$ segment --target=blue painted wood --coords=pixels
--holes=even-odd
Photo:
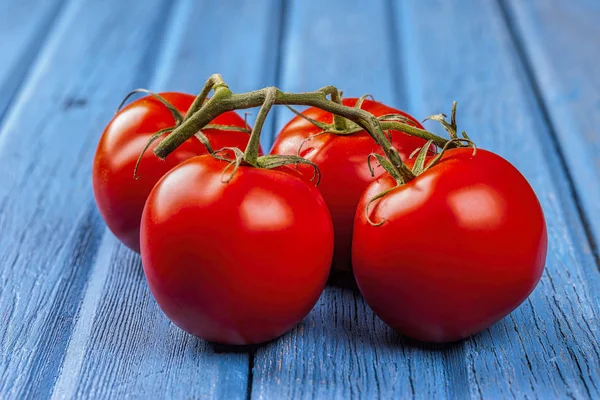
[[[0,0],[0,21],[11,11],[18,28],[0,27],[0,46],[8,49],[0,70],[0,105],[11,104],[0,133],[0,398],[245,398],[249,394],[255,398],[492,397],[599,397],[600,358],[598,325],[600,279],[564,168],[580,171],[585,160],[595,162],[593,124],[595,80],[586,88],[579,76],[596,73],[592,58],[571,44],[597,27],[588,21],[598,9],[562,10],[559,19],[540,1],[527,6],[514,1],[508,8],[509,26],[499,5],[490,1],[334,2],[294,1],[284,10],[278,0],[210,2],[151,0],[143,4],[130,0],[116,2],[68,1],[63,9],[51,2],[27,3],[32,17],[25,18],[18,3]],[[259,348],[252,360],[247,353],[223,353],[175,328],[159,311],[146,287],[139,259],[107,232],[93,204],[89,179],[91,159],[100,132],[123,94],[133,87],[144,86],[157,90],[197,91],[209,74],[220,71],[233,89],[241,92],[274,83],[285,90],[310,90],[334,82],[350,96],[367,93],[422,117],[429,112],[447,111],[451,100],[459,99],[459,121],[482,146],[499,152],[521,169],[538,192],[548,219],[550,250],[547,270],[535,294],[508,318],[474,338],[449,346],[420,345],[404,340],[376,318],[356,292],[329,287],[304,323],[280,339]],[[574,180],[587,217],[595,212],[593,200],[598,177],[585,170]],[[544,103],[552,113],[547,121],[512,38],[520,34]],[[553,131],[567,149],[589,148],[580,161],[566,151],[566,167],[550,140]],[[555,60],[557,50],[566,46],[578,66]],[[575,144],[563,143],[573,134],[572,122],[583,134]],[[275,126],[281,127],[290,114],[279,112]],[[562,25],[563,33],[550,32],[547,23]],[[227,32],[220,28],[225,18],[233,19]],[[280,44],[282,10],[287,24]]]
[[[0,1],[0,43],[2,43],[0,59],[0,120],[1,120],[10,102],[25,78],[32,62],[45,42],[46,36],[51,29],[57,16],[63,8],[64,0],[26,0],[22,1]]]
[[[143,399],[148,398],[245,398],[248,373],[248,354],[218,354],[206,343],[182,331],[169,322],[158,309],[148,290],[141,268],[139,257],[117,242],[113,236],[107,234],[98,251],[99,257],[92,271],[79,315],[79,319],[68,346],[61,374],[53,391],[53,398],[117,398],[130,397]]]
[[[375,398],[464,396],[469,390],[466,371],[455,366],[463,363],[463,345],[450,346],[416,345],[407,343],[375,316],[358,294],[346,289],[328,287],[311,313],[301,325],[278,340],[260,349],[256,354],[253,375],[252,398]],[[371,93],[378,99],[402,108],[406,106],[406,93],[402,85],[401,72],[397,67],[400,59],[394,46],[392,11],[387,1],[359,2],[336,1],[332,2],[309,1],[294,1],[290,6],[283,57],[281,89],[293,91],[313,90],[328,84],[337,84],[348,97]],[[278,126],[282,126],[290,114],[279,111]]]
[[[167,56],[178,52],[172,38],[187,46],[198,39],[197,21],[213,16],[213,24],[218,24],[220,10],[190,1],[175,2],[152,0],[143,4],[132,0],[115,2],[82,1],[69,3],[35,65],[0,134],[0,280],[0,313],[3,323],[0,327],[0,398],[140,397],[146,398],[157,396],[242,398],[246,396],[249,360],[247,354],[219,354],[206,344],[178,330],[161,314],[147,290],[138,258],[122,246],[107,232],[95,209],[90,186],[90,169],[95,145],[102,130],[123,95],[132,88],[140,86],[172,86],[169,80],[178,75],[177,64],[182,63],[200,74],[189,76],[190,90],[198,88],[207,77],[210,66],[199,58],[187,61]],[[277,27],[263,21],[252,35],[239,35],[248,31],[249,25],[239,24],[238,37],[251,40],[257,53],[264,54]],[[246,10],[264,14],[264,20],[278,10],[277,3],[267,1],[244,6]],[[274,57],[248,59],[245,65],[251,73],[263,67],[273,72]],[[264,84],[265,76],[248,75],[247,84],[253,87]],[[196,50],[215,55],[222,51],[207,42]],[[225,58],[217,67],[244,80],[244,75],[225,64]],[[164,68],[172,71],[152,78]],[[163,52],[162,42],[170,43]],[[240,40],[231,45],[241,48]]]
[[[394,53],[394,39],[391,34],[392,22],[388,4],[382,1],[375,1],[372,7],[355,0],[351,1],[306,2],[292,1],[288,3],[286,30],[284,34],[284,50],[281,67],[281,89],[287,91],[311,91],[327,85],[335,85],[343,87],[345,97],[360,96],[369,93],[379,100],[403,105],[402,91],[398,89],[400,75],[397,67],[399,60]],[[285,108],[277,108],[275,112],[277,121],[276,126],[278,132],[294,114]]]
[[[527,60],[534,72],[533,77],[546,109],[564,158],[576,187],[594,241],[597,258],[600,247],[600,135],[597,130],[600,125],[600,68],[597,41],[600,36],[600,3],[593,0],[582,0],[574,2],[548,1],[536,0],[527,2],[507,1],[508,20],[518,34]]]
[[[599,333],[594,327],[599,323],[598,290],[600,282],[581,222],[560,161],[549,139],[550,131],[542,116],[536,99],[522,67],[500,9],[494,2],[468,2],[415,1],[394,3],[395,24],[392,54],[398,57],[399,68],[391,71],[401,79],[395,83],[386,68],[377,63],[389,57],[380,44],[390,42],[385,36],[386,9],[376,3],[371,6],[352,4],[345,9],[344,16],[355,13],[356,26],[343,19],[335,25],[333,9],[307,2],[295,2],[288,41],[290,54],[285,57],[282,87],[290,90],[311,89],[333,81],[353,96],[369,90],[384,100],[392,99],[385,90],[396,90],[397,104],[422,116],[448,110],[452,100],[459,99],[459,119],[481,146],[499,152],[522,170],[540,196],[548,221],[550,248],[546,272],[539,287],[525,304],[507,318],[481,334],[452,346],[424,346],[406,342],[388,330],[368,309],[360,298],[348,291],[328,287],[315,309],[299,328],[257,352],[252,396],[277,397],[405,397],[414,396],[422,398],[496,397],[598,397],[598,387],[593,377],[600,376]],[[341,44],[321,30],[313,31],[314,26],[334,26],[338,36],[363,34],[361,41],[375,44],[381,58],[367,57],[371,64],[365,63],[360,54],[348,55],[348,43]],[[324,64],[313,61],[328,55]]]
[[[174,18],[178,22],[175,27],[176,31],[168,41],[162,56],[162,62],[152,86],[159,90],[178,90],[194,93],[199,92],[207,78],[213,73],[221,73],[233,91],[240,92],[255,90],[264,86],[277,85],[280,40],[281,18],[283,8],[281,0],[228,0],[217,3],[185,1],[186,6],[180,7],[178,13]],[[273,120],[269,118],[264,127],[261,142],[266,151],[270,148],[272,142]],[[253,122],[256,111],[249,110],[248,122]],[[228,29],[223,29],[223,21],[228,21]]]
[[[73,334],[68,346],[63,368],[53,392],[55,398],[85,397],[112,398],[130,397],[141,398],[165,397],[176,398],[220,398],[233,399],[246,397],[250,359],[247,353],[220,353],[206,343],[186,334],[171,324],[158,308],[151,296],[142,273],[139,257],[134,255],[107,232],[98,251],[98,258],[91,273]],[[217,71],[223,73],[231,86],[239,90],[249,90],[271,83],[274,78],[277,58],[277,47],[272,38],[278,38],[279,25],[267,22],[278,17],[280,10],[279,2],[270,0],[258,2],[231,1],[221,7],[187,0],[176,4],[167,21],[162,41],[166,44],[161,48],[154,48],[156,61],[152,62],[152,76],[144,85],[156,90],[180,90],[193,93],[199,91],[208,75]],[[231,9],[244,13],[244,20],[232,26],[231,31],[215,35],[220,22],[231,16]],[[225,46],[231,47],[231,52],[222,51]]]
[[[558,156],[551,139],[552,127],[547,125],[539,108],[539,103],[500,8],[496,2],[462,1],[444,1],[402,2],[396,11],[400,28],[398,35],[406,59],[412,60],[405,67],[411,102],[421,113],[448,111],[452,100],[459,101],[459,123],[480,146],[498,152],[519,168],[535,189],[546,215],[549,238],[549,250],[546,269],[540,284],[528,301],[509,317],[482,334],[464,343],[465,359],[462,367],[467,373],[471,395],[487,397],[593,398],[599,396],[600,356],[599,308],[600,278],[564,171],[565,167]]]
[[[118,6],[101,2],[69,2],[34,66],[30,77],[20,93],[0,133],[0,257],[1,273],[0,313],[3,322],[0,328],[0,398],[41,398],[48,397],[60,371],[72,328],[76,324],[77,312],[104,228],[96,212],[91,195],[90,180],[91,159],[98,136],[122,94],[132,86],[137,86],[147,73],[146,64],[151,48],[147,45],[156,39],[153,27],[168,8],[168,2],[152,1],[136,13],[133,1],[121,1]],[[125,15],[137,14],[142,22],[131,25]]]

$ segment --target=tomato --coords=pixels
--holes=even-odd
[[[496,154],[479,149],[474,156],[471,148],[448,150],[436,165],[402,186],[396,188],[370,205],[368,217],[374,223],[384,222],[379,226],[372,226],[367,219],[366,206],[374,196],[395,186],[394,180],[387,174],[382,175],[367,188],[359,203],[355,220],[353,244],[353,264],[356,281],[367,303],[382,320],[399,332],[420,341],[443,342],[459,340],[487,328],[519,306],[534,289],[543,272],[547,248],[547,235],[544,217],[539,201],[525,178],[508,162]]]
[[[384,154],[382,150],[365,130],[349,135],[323,134],[302,143],[305,139],[320,132],[322,130],[297,115],[282,130],[276,138],[271,154],[296,155],[301,147],[299,155],[317,164],[321,171],[322,177],[319,188],[330,210],[334,224],[335,242],[333,268],[338,270],[351,271],[351,247],[353,223],[357,204],[366,187],[373,179],[368,167],[367,160],[370,153]],[[407,158],[414,150],[424,145],[424,140],[396,131],[390,131],[393,145],[403,158]],[[408,114],[375,101],[365,100],[361,108],[377,116],[392,114],[401,114],[417,127],[422,128],[421,124]],[[333,114],[316,108],[310,108],[301,113],[310,118],[329,124],[333,122]],[[343,105],[353,106],[358,102],[356,98],[343,99]],[[378,176],[383,170],[377,163],[373,162]]]
[[[157,158],[152,152],[157,142],[150,146],[144,155],[139,167],[139,180],[133,179],[134,169],[138,158],[151,136],[159,130],[174,126],[175,120],[168,108],[155,98],[148,96],[134,101],[119,112],[107,126],[98,144],[92,171],[94,194],[98,208],[110,230],[128,247],[139,252],[139,237],[140,221],[146,198],[158,180],[168,171],[180,163],[192,157],[208,153],[205,147],[196,137],[190,138],[163,161]],[[201,131],[208,137],[214,150],[224,147],[238,147],[243,150],[248,142],[250,136],[247,132],[205,129]],[[181,93],[161,93],[160,95],[173,105],[184,115],[194,100],[194,96]],[[234,112],[228,112],[215,119],[212,124],[246,127],[244,120]]]
[[[209,155],[191,158],[172,170],[161,179],[150,194],[143,213],[141,228],[141,249],[144,272],[155,299],[168,318],[185,331],[211,342],[239,345],[260,343],[278,337],[299,323],[310,311],[320,296],[328,277],[333,251],[333,227],[327,206],[314,184],[309,185],[296,176],[294,168],[282,167],[278,170],[266,170],[243,165],[237,170],[228,184],[221,181],[230,175],[232,168],[223,173],[228,164]]]

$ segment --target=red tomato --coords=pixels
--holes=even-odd
[[[157,302],[168,318],[185,331],[211,342],[240,345],[260,343],[278,337],[296,325],[309,313],[321,294],[329,272],[333,250],[333,228],[330,215],[322,197],[314,185],[308,185],[295,175],[293,168],[284,167],[279,170],[265,170],[242,165],[229,183],[222,183],[222,174],[227,164],[210,156],[200,156],[186,161],[165,175],[151,192],[143,213],[141,229],[141,250],[144,269],[150,288]]]
[[[159,101],[153,97],[147,96],[134,101],[119,112],[107,126],[99,142],[94,161],[92,174],[95,199],[100,212],[111,231],[128,247],[139,252],[139,237],[140,221],[146,198],[158,180],[168,171],[180,163],[194,156],[207,154],[207,150],[197,138],[191,137],[163,161],[158,158],[151,152],[158,142],[157,140],[145,153],[138,171],[139,179],[133,180],[134,169],[139,156],[151,136],[159,130],[174,126],[175,121],[169,110]],[[214,149],[225,147],[238,147],[244,151],[250,137],[248,133],[243,132],[206,129],[202,131],[209,139]],[[161,93],[160,95],[173,105],[184,115],[194,100],[194,96],[180,93]],[[216,124],[246,127],[244,120],[234,112],[227,112],[211,122]]]
[[[323,134],[303,143],[305,139],[320,132],[320,129],[301,117],[296,116],[285,126],[276,139],[271,154],[296,155],[302,144],[301,156],[317,164],[321,171],[322,177],[319,188],[330,210],[334,224],[335,241],[333,269],[351,271],[351,247],[353,223],[357,204],[361,195],[373,178],[368,168],[367,159],[370,153],[384,154],[382,150],[368,134],[365,130],[349,135]],[[414,150],[424,145],[424,140],[396,131],[390,131],[393,145],[404,159],[408,157]],[[401,114],[410,120],[414,126],[422,128],[422,125],[411,116],[401,111],[374,101],[365,100],[361,108],[377,116],[388,114]],[[331,113],[315,108],[309,108],[301,114],[323,123],[333,123],[333,117]],[[343,105],[353,106],[358,102],[356,98],[343,99]],[[373,160],[373,166],[377,165],[376,176],[384,170]],[[301,169],[310,168],[302,165]]]
[[[357,283],[366,301],[382,320],[401,333],[420,341],[443,342],[459,340],[487,328],[519,306],[534,289],[543,272],[547,248],[546,226],[541,206],[531,187],[517,169],[498,155],[481,149],[473,157],[473,148],[448,150],[439,163],[403,186],[395,189],[369,206],[369,218],[375,223],[386,221],[380,226],[372,226],[367,220],[365,206],[374,196],[396,185],[388,174],[384,174],[369,186],[359,202],[354,228],[353,249],[353,265]]]

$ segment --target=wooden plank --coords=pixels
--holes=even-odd
[[[464,364],[462,345],[445,346],[432,346],[407,343],[376,317],[358,294],[346,289],[328,287],[314,309],[301,325],[281,338],[259,349],[256,354],[253,372],[252,398],[377,398],[461,396],[468,392],[467,375],[464,370],[454,366]],[[340,0],[331,2],[313,1],[294,1],[289,8],[283,59],[281,89],[293,91],[314,90],[324,85],[337,84],[347,96],[359,96],[369,92],[378,99],[402,108],[406,105],[397,58],[389,3],[384,1],[350,2]],[[278,110],[278,127],[282,127],[291,114]]]
[[[25,78],[32,62],[45,42],[46,36],[52,27],[57,16],[63,8],[64,0],[30,0],[18,1],[2,0],[0,4],[0,42],[2,46],[2,63],[0,63],[0,121],[3,116],[13,97]]]
[[[388,7],[384,2],[378,1],[369,7],[357,1],[347,2],[305,2],[293,1],[288,3],[284,48],[281,61],[281,89],[287,91],[311,91],[327,85],[337,85],[344,90],[344,97],[357,97],[369,93],[379,100],[400,105],[404,105],[403,92],[399,86],[401,76],[396,67],[399,60],[393,53],[395,40],[391,34],[392,22]],[[293,115],[290,111],[284,108],[278,108],[275,113],[277,121],[276,126],[278,132]]]
[[[99,2],[70,2],[60,17],[6,121],[0,133],[0,254],[1,275],[0,312],[3,323],[0,327],[0,398],[48,397],[56,380],[77,314],[80,300],[104,230],[103,224],[96,213],[91,194],[90,179],[91,160],[99,133],[124,92],[141,81],[151,48],[146,44],[155,39],[155,25],[167,8],[167,2],[154,0],[137,13],[141,22],[131,25],[127,19],[135,10],[134,1],[121,1],[118,6]]]
[[[193,2],[186,0],[185,5],[179,8],[173,39],[167,43],[160,67],[152,86],[159,90],[179,90],[194,93],[199,92],[207,78],[213,73],[221,73],[227,83],[234,92],[241,92],[254,90],[267,86],[277,84],[281,25],[281,16],[283,11],[282,0],[227,0],[214,4],[210,2]],[[269,118],[265,124],[261,141],[263,148],[268,151],[272,143],[273,120]],[[249,111],[248,121],[252,124],[256,111]],[[223,24],[227,24],[227,29],[223,29]]]
[[[146,288],[138,257],[123,248],[108,234],[95,208],[90,185],[90,166],[98,137],[124,94],[134,87],[149,86],[156,69],[180,60],[158,59],[162,42],[177,34],[181,18],[188,11],[189,40],[194,40],[194,28],[204,16],[194,9],[194,1],[175,2],[151,0],[142,4],[133,0],[115,2],[71,1],[59,19],[0,133],[0,317],[0,398],[91,397],[159,397],[173,393],[185,396],[240,398],[247,394],[248,356],[244,354],[217,354],[213,349],[173,327],[159,311]],[[209,73],[202,70],[193,82],[198,88]],[[269,2],[257,6],[257,12],[268,10]],[[261,29],[254,29],[257,37],[267,36]],[[240,23],[239,29],[246,31],[249,27]],[[257,59],[251,62],[268,63],[265,59]],[[249,84],[257,84],[249,76]]]
[[[509,25],[516,33],[528,64],[532,69],[534,82],[547,112],[546,116],[554,127],[553,134],[557,140],[578,193],[578,200],[582,206],[590,232],[593,237],[596,256],[599,260],[600,238],[600,136],[597,131],[600,124],[600,63],[598,57],[597,41],[600,36],[600,3],[593,0],[582,0],[570,2],[536,0],[527,2],[509,1],[506,8]]]
[[[61,374],[53,393],[53,398],[121,398],[125,397],[146,398],[159,397],[186,398],[190,396],[201,398],[245,398],[248,374],[248,356],[244,354],[218,354],[206,343],[182,331],[169,322],[158,309],[147,287],[138,256],[117,242],[112,235],[107,234],[98,253],[100,258],[93,270],[79,318],[88,326],[77,325],[71,339]]]
[[[497,152],[513,163],[531,183],[539,197],[546,215],[549,238],[549,250],[546,269],[540,284],[528,301],[508,318],[464,343],[466,358],[462,368],[468,376],[469,390],[473,397],[595,398],[599,396],[600,357],[599,306],[600,280],[565,172],[565,168],[556,152],[551,135],[552,127],[547,125],[527,73],[524,68],[499,6],[496,2],[460,1],[443,1],[402,2],[397,12],[400,29],[398,36],[408,63],[404,65],[410,87],[410,102],[418,107],[420,113],[448,112],[452,99],[459,102],[459,123],[480,146]]]
[[[103,240],[84,295],[77,325],[72,336],[60,377],[54,391],[54,398],[86,397],[115,398],[130,396],[138,398],[222,398],[233,399],[246,397],[250,359],[247,352],[223,352],[183,332],[170,323],[158,308],[151,296],[142,273],[139,257],[127,250],[108,231]],[[268,22],[277,19],[280,11],[280,3],[274,0],[248,2],[236,0],[215,6],[209,3],[185,0],[176,5],[168,21],[162,49],[156,49],[157,60],[152,67],[153,76],[145,85],[156,91],[166,90],[199,91],[208,75],[220,71],[234,90],[251,90],[273,82],[277,57],[277,47],[274,41],[278,36],[279,25]],[[236,10],[242,18],[233,23],[228,31],[218,29],[221,23],[231,18],[231,10]]]
[[[408,109],[420,116],[448,110],[452,100],[460,100],[459,119],[480,145],[498,152],[514,163],[530,180],[540,197],[548,219],[550,250],[546,272],[539,287],[525,304],[507,318],[480,335],[450,346],[425,346],[403,341],[377,320],[357,295],[340,289],[328,288],[315,309],[298,329],[258,351],[253,376],[253,396],[262,397],[404,397],[577,397],[598,396],[598,388],[592,378],[599,375],[598,332],[593,327],[598,324],[598,278],[581,222],[558,157],[548,137],[549,133],[516,53],[499,8],[492,2],[430,2],[395,3],[397,48],[379,51],[361,71],[352,68],[361,62],[366,42],[376,48],[385,41],[385,10],[378,2],[357,12],[357,26],[353,26],[345,14],[334,23],[336,5],[328,3],[331,8],[300,1],[292,7],[288,41],[290,56],[285,58],[282,88],[292,90],[309,89],[333,82],[354,95],[368,91],[385,100],[395,100],[402,108],[406,103],[385,94],[386,88],[406,94]],[[317,27],[334,26],[340,38],[347,34],[364,35],[360,50],[340,58],[337,52],[341,45]],[[399,55],[401,69],[391,71],[405,78],[395,85],[389,78],[389,54]],[[327,68],[313,59],[325,59],[335,67]],[[344,11],[351,15],[355,3]]]

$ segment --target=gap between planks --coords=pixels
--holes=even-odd
[[[529,82],[535,99],[536,105],[540,111],[544,124],[547,126],[553,149],[556,153],[561,167],[562,168],[577,211],[578,216],[582,224],[585,234],[587,243],[590,248],[598,271],[600,271],[600,254],[592,230],[591,225],[584,210],[583,204],[579,193],[576,187],[572,173],[568,166],[565,155],[558,138],[556,127],[551,118],[549,108],[542,94],[534,68],[529,55],[523,43],[524,39],[516,28],[514,18],[508,8],[509,7],[504,0],[497,0],[498,6],[517,54],[519,60],[522,65]]]

